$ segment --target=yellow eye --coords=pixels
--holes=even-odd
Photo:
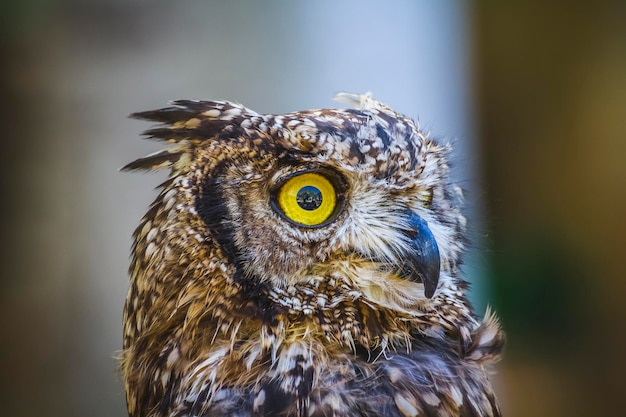
[[[280,210],[285,217],[291,221],[298,224],[308,226],[316,226],[321,224],[328,220],[335,211],[337,197],[336,192],[334,187],[328,179],[322,175],[315,173],[305,173],[293,177],[286,181],[278,191],[276,199]]]

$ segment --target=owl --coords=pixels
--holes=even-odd
[[[169,169],[169,177],[135,232],[130,270],[131,282],[124,313],[124,336],[121,371],[125,384],[128,412],[131,417],[250,416],[501,416],[486,370],[501,354],[504,338],[497,320],[489,311],[481,321],[474,315],[466,296],[467,284],[460,276],[461,256],[467,244],[461,190],[448,180],[448,147],[428,137],[416,123],[367,95],[338,94],[339,98],[354,105],[353,109],[320,109],[278,115],[260,114],[233,102],[179,100],[160,110],[135,113],[132,117],[157,123],[145,135],[168,143],[170,147],[128,164],[126,170]]]

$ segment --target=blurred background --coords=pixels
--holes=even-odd
[[[260,112],[278,113],[317,107],[339,106],[330,99],[336,91],[373,92],[375,97],[419,121],[424,129],[456,146],[454,178],[468,191],[474,246],[464,271],[473,285],[472,297],[480,315],[488,303],[497,309],[509,337],[505,359],[497,366],[496,387],[506,417],[534,417],[623,415],[624,376],[626,372],[626,282],[623,270],[626,230],[626,5],[611,1],[393,1],[291,2],[287,1],[41,0],[3,0],[0,4],[0,161],[0,265],[0,403],[5,416],[125,416],[124,394],[113,356],[121,347],[123,304],[128,283],[127,268],[132,231],[150,202],[164,174],[121,174],[117,168],[160,147],[138,138],[147,125],[125,118],[129,112],[157,108],[176,98],[210,98],[236,100]]]

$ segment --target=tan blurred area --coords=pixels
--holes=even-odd
[[[470,193],[471,216],[476,229],[468,270],[480,314],[488,302],[498,313],[509,337],[505,358],[493,371],[505,417],[537,417],[621,415],[626,369],[626,285],[622,264],[626,240],[626,5],[618,2],[496,1],[299,2],[120,0],[6,0],[0,6],[0,194],[2,201],[0,216],[0,416],[125,416],[123,387],[116,373],[115,352],[121,348],[122,308],[128,283],[127,270],[132,231],[150,202],[163,175],[122,174],[116,171],[126,162],[160,148],[158,144],[138,139],[144,124],[126,119],[128,113],[158,107],[178,98],[211,98],[236,100],[260,112],[281,112],[338,105],[329,100],[336,91],[374,92],[374,96],[418,120],[437,137],[452,138],[460,161],[455,176]]]
[[[507,354],[500,371],[501,395],[508,416],[594,416],[623,415],[624,378],[626,374],[626,284],[623,260],[626,247],[626,55],[626,2],[599,2],[512,1],[477,3],[477,99],[488,203],[485,216],[490,224],[492,243],[491,266],[495,305],[507,328],[509,339]]]

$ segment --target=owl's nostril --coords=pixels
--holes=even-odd
[[[411,244],[411,249],[405,255],[404,263],[400,268],[401,276],[413,281],[423,283],[426,297],[432,298],[437,288],[440,271],[440,258],[438,246],[435,238],[428,226],[426,221],[410,210],[408,212],[408,223],[409,227],[404,233],[410,238]]]

